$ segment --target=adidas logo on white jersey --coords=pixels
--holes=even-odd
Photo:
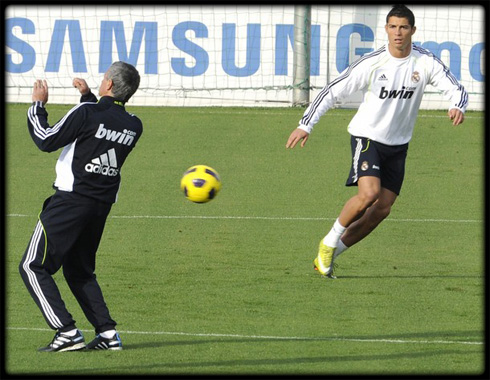
[[[377,79],[380,81],[387,81],[388,79],[385,74],[383,74]]]
[[[101,155],[85,165],[85,169],[87,172],[109,176],[115,176],[119,173],[119,169],[117,166],[117,161],[115,152],[114,147],[107,152]]]

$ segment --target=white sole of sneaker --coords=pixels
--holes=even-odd
[[[74,351],[84,349],[86,346],[84,342],[71,346],[66,348],[58,351],[57,352]]]

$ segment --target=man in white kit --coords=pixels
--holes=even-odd
[[[429,51],[412,44],[412,35],[416,32],[415,18],[411,10],[403,5],[395,5],[387,15],[385,29],[388,36],[388,44],[354,62],[321,91],[306,110],[297,128],[292,132],[285,148],[294,148],[300,141],[303,148],[314,126],[325,112],[334,106],[335,102],[359,90],[363,91],[363,100],[356,114],[349,124],[348,131],[351,135],[352,165],[346,186],[358,186],[358,193],[347,201],[329,233],[321,240],[317,256],[314,260],[314,268],[324,277],[335,278],[333,274],[333,262],[338,255],[367,236],[389,215],[391,208],[400,192],[404,176],[406,155],[425,87],[430,84],[442,92],[450,101],[448,115],[455,126],[463,123],[468,100],[467,92],[445,65]]]

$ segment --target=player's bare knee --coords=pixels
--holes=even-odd
[[[371,206],[378,200],[379,196],[379,191],[371,190],[367,190],[358,194],[358,196],[362,204],[362,209],[364,210]]]
[[[388,217],[391,211],[391,205],[387,204],[379,204],[377,208],[377,212],[376,213],[378,217],[379,221],[381,221]]]

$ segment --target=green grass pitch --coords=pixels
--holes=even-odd
[[[305,110],[300,108],[159,108],[127,106],[144,122],[144,134],[123,169],[119,201],[113,206],[98,254],[97,275],[125,346],[122,352],[37,353],[37,348],[47,344],[53,336],[18,275],[18,266],[36,222],[42,203],[52,192],[55,163],[60,152],[48,154],[39,151],[29,137],[26,124],[27,104],[6,104],[5,313],[5,372],[12,375],[300,374],[357,375],[476,375],[485,372],[484,331],[484,119],[482,112],[467,112],[465,124],[454,128],[443,111],[421,111],[409,149],[405,182],[391,215],[369,237],[340,256],[335,280],[325,280],[313,271],[312,264],[319,240],[328,232],[345,201],[357,191],[344,185],[350,167],[350,142],[346,127],[355,110],[332,110],[321,119],[305,148],[285,149],[286,140]],[[214,201],[196,205],[186,200],[178,187],[182,173],[195,163],[213,166],[222,177],[223,187]],[[67,305],[88,341],[95,336],[59,272],[55,277]],[[70,107],[48,104],[51,124],[58,121]]]

